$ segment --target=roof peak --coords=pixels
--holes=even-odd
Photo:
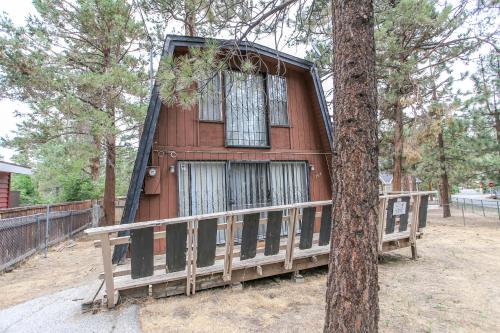
[[[202,47],[209,41],[213,41],[218,44],[222,48],[228,49],[237,47],[247,49],[244,51],[251,51],[262,55],[281,60],[288,63],[307,69],[315,68],[315,64],[312,62],[275,49],[255,42],[245,41],[240,41],[229,39],[222,39],[209,37],[187,36],[171,34],[166,34],[163,53],[168,53],[177,47],[181,46],[190,47]]]

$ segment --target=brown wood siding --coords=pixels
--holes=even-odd
[[[188,160],[222,160],[226,161],[245,160],[261,160],[306,161],[315,167],[309,177],[311,201],[331,199],[330,176],[327,161],[331,156],[330,151],[317,101],[313,101],[314,95],[309,73],[290,69],[286,71],[288,95],[288,107],[290,127],[271,127],[270,136],[271,149],[249,148],[225,148],[224,123],[198,122],[198,106],[187,109],[162,105],[153,145],[150,165],[159,166],[159,175],[161,179],[161,190],[159,195],[141,195],[136,221],[143,221],[178,216],[177,170],[171,174],[170,166],[176,167],[177,161]],[[164,251],[164,241],[155,243],[155,252]]]
[[[9,202],[10,182],[10,173],[0,172],[0,209],[8,208],[9,206]]]

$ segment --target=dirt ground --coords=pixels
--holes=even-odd
[[[429,215],[429,225],[423,238],[418,241],[419,260],[411,261],[409,248],[385,254],[379,267],[380,301],[380,332],[496,332],[500,327],[500,224],[476,215],[466,215],[467,227],[463,227],[462,215],[444,221],[440,216],[440,210],[430,210]],[[142,329],[147,332],[321,332],[324,318],[324,301],[326,277],[326,269],[305,273],[305,283],[297,284],[283,277],[280,282],[269,279],[255,283],[247,283],[242,291],[219,289],[200,292],[191,297],[179,296],[161,300],[148,300],[141,308],[140,314]]]
[[[47,258],[45,258],[43,253],[31,257],[21,263],[9,273],[0,274],[0,309],[24,302],[37,297],[69,288],[78,286],[93,280],[97,279],[99,272],[102,271],[102,264],[101,259],[93,245],[93,241],[83,236],[49,248]]]
[[[445,221],[439,216],[440,210],[430,210],[429,215],[429,224],[422,239],[417,242],[420,259],[411,261],[409,248],[385,254],[379,267],[380,299],[380,332],[496,332],[500,326],[500,223],[477,215],[467,214],[464,228],[461,212],[454,212],[457,216]],[[150,332],[321,332],[323,323],[326,268],[303,273],[306,279],[302,284],[294,283],[285,275],[280,280],[270,279],[246,283],[243,290],[219,289],[199,292],[191,297],[180,296],[159,300],[149,299],[141,303],[140,318],[142,331]],[[9,273],[0,276],[0,309],[40,296],[95,281],[101,268],[100,253],[87,238],[78,238],[74,246],[57,251],[56,247],[50,250],[47,259],[40,255],[31,258]],[[114,311],[122,311],[125,304]]]

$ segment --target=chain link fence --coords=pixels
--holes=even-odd
[[[46,212],[27,216],[12,217],[12,218],[0,219],[0,273],[33,254],[43,250],[47,253],[48,247],[70,237],[79,232],[92,225],[96,225],[100,215],[100,210],[98,204],[92,208],[80,210],[58,211],[51,211],[49,206],[46,207]]]
[[[467,212],[468,212],[485,217],[495,218],[494,219],[500,222],[500,201],[498,200],[484,199],[460,198],[451,198],[451,206],[461,211],[462,215]]]

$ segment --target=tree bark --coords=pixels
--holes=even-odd
[[[326,311],[324,332],[377,332],[379,314],[378,299],[377,245],[378,195],[378,138],[375,69],[374,22],[373,2],[369,0],[332,0],[334,72],[334,106],[335,114],[333,172],[333,226],[331,235],[329,268],[326,297]]]
[[[196,26],[196,13],[194,12],[193,3],[189,0],[185,0],[184,5],[185,15],[184,22],[185,34],[189,36],[195,36],[197,35]]]
[[[441,182],[440,191],[441,203],[443,211],[443,218],[451,217],[451,214],[449,202],[449,183],[447,171],[446,166],[446,159],[443,134],[442,128],[438,135],[439,160],[441,169],[440,182]]]
[[[392,191],[401,191],[402,187],[402,174],[403,152],[403,122],[402,109],[398,101],[394,106],[394,122],[395,120],[394,137],[393,146],[394,146],[393,169],[393,176]]]
[[[116,177],[115,173],[116,155],[116,138],[115,134],[108,134],[106,141],[106,159],[105,182],[103,203],[104,209],[104,225],[113,225],[115,221],[115,197]]]
[[[97,182],[99,178],[100,164],[100,158],[99,153],[101,150],[101,143],[99,139],[95,135],[93,138],[96,151],[97,155],[95,157],[91,158],[91,173],[92,181]]]

